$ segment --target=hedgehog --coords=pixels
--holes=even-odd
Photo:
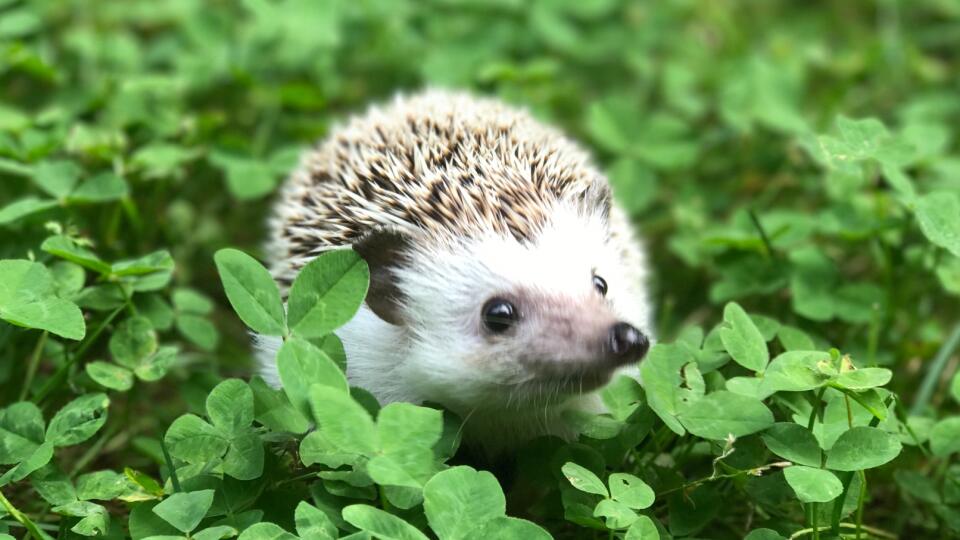
[[[369,391],[383,404],[397,401],[440,404],[465,419],[465,436],[484,441],[487,446],[507,446],[540,434],[575,435],[565,415],[568,410],[602,411],[597,391],[617,373],[633,374],[653,339],[645,254],[624,211],[614,202],[610,185],[584,150],[525,110],[495,100],[454,91],[432,89],[374,106],[334,128],[326,139],[306,153],[281,190],[271,218],[267,253],[272,274],[286,291],[303,265],[327,250],[353,247],[369,265],[371,279],[366,301],[350,322],[335,332],[345,347],[349,383]],[[259,339],[261,372],[267,381],[280,385],[274,361],[278,340]]]

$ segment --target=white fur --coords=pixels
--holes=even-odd
[[[347,374],[351,384],[372,391],[381,403],[396,401],[442,403],[487,431],[492,425],[501,440],[521,438],[540,432],[563,432],[556,426],[560,412],[567,407],[598,409],[596,394],[558,396],[549,394],[549,388],[538,388],[547,395],[529,395],[530,383],[537,375],[517,361],[517,356],[550,345],[550,341],[568,339],[574,349],[578,336],[537,336],[535,327],[522,338],[492,341],[483,333],[480,321],[481,307],[489,297],[520,289],[530,294],[551,298],[572,310],[591,309],[609,310],[610,317],[630,323],[652,337],[650,304],[643,285],[646,277],[643,255],[618,208],[608,221],[600,215],[587,213],[575,204],[559,204],[551,210],[549,223],[526,245],[509,236],[490,232],[453,244],[415,247],[408,263],[397,270],[398,283],[406,298],[402,309],[406,324],[398,327],[384,322],[364,305],[347,325],[336,332],[343,342],[348,358]],[[278,338],[257,338],[263,377],[272,384],[279,385],[274,359],[279,342]],[[609,287],[606,299],[600,299],[591,281],[594,274],[604,277]]]

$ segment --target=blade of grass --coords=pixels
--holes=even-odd
[[[160,443],[165,462],[169,470],[172,486],[175,493],[183,491],[182,489],[171,457],[163,440],[161,439]]]
[[[951,355],[960,344],[960,323],[957,323],[950,334],[936,354],[925,376],[917,393],[910,411],[911,416],[919,415],[928,405]]]

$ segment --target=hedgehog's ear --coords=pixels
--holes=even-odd
[[[588,213],[599,213],[605,220],[608,219],[613,203],[613,193],[607,182],[595,182],[579,193],[579,200],[582,210]]]
[[[386,322],[396,325],[402,325],[401,307],[403,299],[393,271],[402,260],[404,248],[408,245],[406,237],[399,232],[387,230],[379,230],[368,234],[353,244],[353,248],[367,263],[370,269],[370,285],[365,302],[375,314]]]

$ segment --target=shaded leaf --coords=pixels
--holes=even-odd
[[[342,511],[343,518],[352,525],[362,530],[372,533],[375,537],[386,540],[427,540],[426,536],[413,526],[399,518],[382,510],[366,505],[356,505],[345,506]]]
[[[764,386],[769,392],[784,391],[795,392],[815,389],[825,385],[828,377],[817,368],[821,363],[830,361],[830,353],[818,351],[789,351],[779,355],[773,359],[764,374]]]
[[[843,491],[843,486],[838,478],[831,472],[823,469],[799,465],[795,465],[784,469],[784,475],[787,482],[794,491],[801,502],[808,503],[814,502],[823,503],[831,501],[840,496]]]
[[[110,172],[105,172],[92,177],[80,184],[67,198],[69,202],[95,203],[111,201],[121,199],[129,195],[129,189],[126,181],[122,178]]]
[[[41,199],[34,197],[23,197],[0,208],[0,225],[12,223],[26,216],[52,208],[58,205],[57,200],[47,199]]]
[[[930,446],[934,455],[939,456],[947,456],[953,453],[960,452],[960,417],[950,417],[937,422],[930,431]]]
[[[603,517],[605,521],[606,526],[611,529],[623,529],[629,527],[638,517],[636,513],[623,503],[612,499],[603,499],[596,506],[593,513],[594,517]]]
[[[54,451],[54,443],[47,441],[37,447],[16,466],[9,470],[0,477],[0,487],[12,482],[20,481],[47,464],[52,459]]]
[[[841,373],[835,380],[836,384],[844,388],[855,390],[864,390],[885,385],[892,379],[892,372],[888,369],[884,368],[868,367],[845,372]]]
[[[84,367],[87,374],[97,383],[107,388],[123,392],[129,390],[133,385],[133,373],[127,369],[108,362],[97,361],[87,363]]]
[[[38,163],[33,167],[33,180],[35,184],[52,196],[58,198],[65,198],[73,189],[83,172],[75,162],[62,160],[60,161],[46,161]]]
[[[724,309],[724,320],[729,326],[720,329],[720,336],[725,348],[734,360],[741,365],[755,372],[762,372],[769,361],[769,355],[765,340],[754,322],[739,305],[734,302],[729,302]]]
[[[878,428],[859,426],[852,428],[841,435],[827,452],[826,467],[830,469],[842,471],[853,471],[878,467],[894,459],[901,452],[901,444],[897,437]]]
[[[336,526],[324,512],[302,500],[297,506],[295,512],[296,529],[299,536],[304,539],[321,540],[335,540],[339,536]]]
[[[152,511],[173,526],[184,533],[188,533],[197,527],[202,520],[213,503],[214,491],[209,489],[199,491],[175,493],[155,506]]]
[[[767,428],[773,424],[773,416],[769,409],[759,400],[722,390],[708,394],[698,401],[685,404],[678,417],[688,431],[700,437],[716,440],[724,440],[730,435],[737,437],[748,435]]]
[[[610,497],[605,485],[592,471],[572,462],[567,462],[562,467],[562,472],[572,486],[581,491],[598,495],[605,497]]]
[[[139,316],[135,316],[124,320],[116,329],[109,340],[109,349],[114,360],[119,364],[130,369],[134,369],[143,363],[157,351],[158,344],[156,334],[149,319]]]
[[[44,441],[45,435],[45,426],[41,411],[36,405],[30,402],[19,402],[10,405],[0,411],[0,464],[16,464],[30,456]]]
[[[473,529],[466,539],[471,540],[549,540],[553,538],[546,530],[532,522],[507,516],[502,516],[491,519],[483,523],[480,527]]]
[[[764,432],[761,437],[769,450],[780,457],[801,465],[813,467],[820,467],[822,453],[818,443],[812,432],[804,427],[797,424],[787,422],[785,423],[776,423]]]
[[[649,507],[653,504],[655,496],[652,488],[640,479],[630,474],[624,473],[614,473],[609,476],[608,482],[610,487],[610,494],[613,499],[622,503],[633,509],[644,509]]]
[[[238,538],[238,540],[298,540],[298,537],[288,532],[274,523],[266,522],[261,522],[253,525],[243,531]]]
[[[57,446],[68,446],[81,443],[94,435],[104,424],[107,418],[107,409],[111,400],[103,393],[86,394],[77,398],[63,406],[54,416],[49,423],[46,434],[46,440]]]
[[[659,532],[652,520],[648,516],[642,515],[629,527],[624,540],[660,540]]]

